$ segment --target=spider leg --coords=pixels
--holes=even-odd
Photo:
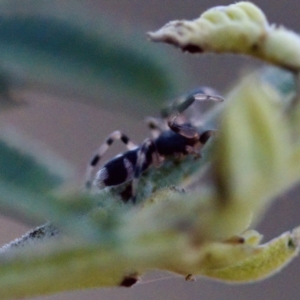
[[[217,133],[217,131],[215,130],[207,130],[205,131],[200,135],[199,140],[202,145],[206,144],[206,143],[209,139],[211,137],[216,135]]]
[[[105,154],[110,147],[113,143],[113,142],[117,140],[121,140],[126,146],[128,150],[131,150],[137,147],[126,135],[119,131],[115,131],[109,135],[106,139],[104,143],[99,147],[95,154],[90,161],[87,167],[86,176],[86,180],[85,185],[87,189],[90,189],[92,185],[93,176],[93,172],[96,167],[104,154]]]
[[[194,155],[194,158],[197,159],[198,159],[202,157],[200,150],[206,143],[209,139],[211,137],[215,135],[216,135],[217,131],[213,130],[207,130],[200,134],[199,137],[200,146],[196,147],[195,147],[188,145],[186,147],[186,151],[190,154]]]
[[[220,102],[224,101],[224,98],[221,96],[214,94],[213,93],[211,89],[207,90],[208,91],[204,90],[200,92],[196,92],[195,94],[190,95],[182,101],[182,99],[178,100],[180,101],[175,101],[173,105],[173,110],[179,113],[182,113],[196,101],[209,101]],[[207,93],[211,90],[212,95]]]
[[[178,115],[177,115],[170,121],[168,121],[168,125],[171,130],[180,135],[190,139],[197,139],[199,135],[199,134],[196,128],[192,127],[189,123],[186,123],[180,124],[176,122]]]
[[[194,147],[187,145],[185,148],[187,152],[188,153],[195,156],[193,157],[196,159],[200,159],[202,156],[200,151]]]
[[[200,150],[202,146],[206,144],[210,137],[215,135],[218,132],[215,130],[207,130],[203,132],[200,134],[198,130],[194,127],[187,123],[180,124],[176,122],[177,115],[173,120],[168,122],[168,124],[171,130],[186,138],[190,139],[195,141],[195,142],[194,146],[188,145],[187,144],[185,148],[187,153],[192,154],[193,154],[195,158],[201,158],[201,155]]]
[[[165,130],[167,129],[167,127],[164,120],[157,118],[151,117],[147,117],[145,121],[148,127],[149,128],[153,138],[155,139],[156,138]]]
[[[142,172],[147,169],[150,165],[157,164],[159,163],[160,159],[160,157],[157,151],[153,140],[151,139],[146,139],[142,145],[138,153],[137,163],[134,172],[134,177],[132,181],[132,195],[131,199],[134,204],[136,203],[136,198],[138,183]]]

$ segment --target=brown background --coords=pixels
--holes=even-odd
[[[84,173],[85,165],[90,155],[109,132],[120,128],[136,141],[142,141],[146,135],[147,131],[140,117],[133,117],[116,110],[102,110],[75,101],[63,101],[67,97],[72,98],[72,95],[54,95],[33,90],[27,92],[22,96],[31,104],[19,110],[14,110],[1,115],[1,124],[13,125],[29,136],[42,141],[56,151],[75,166],[76,180],[80,181]],[[278,299],[299,299],[299,272],[300,260],[296,259],[292,264],[275,276],[265,281],[253,284],[235,286],[200,278],[195,282],[185,282],[183,278],[165,273],[147,275],[142,283],[130,289],[101,289],[63,294],[42,298],[51,300],[68,299],[167,299],[245,299]],[[93,10],[93,14],[99,13],[107,15],[126,28],[131,28],[136,25],[141,31],[155,30],[170,20],[183,18],[190,19],[195,18],[206,9],[213,6],[230,4],[232,1],[156,0],[143,1],[133,0],[97,0],[85,1],[85,5]],[[183,72],[189,72],[191,79],[186,89],[205,84],[223,90],[239,76],[241,70],[261,64],[260,62],[241,57],[208,55],[195,57],[190,55],[183,55],[178,51],[168,46],[149,43],[149,47],[160,47],[169,48],[170,53],[183,64]],[[260,231],[266,236],[266,240],[294,227],[300,223],[297,189],[293,192],[282,196],[269,211],[265,219],[259,227]],[[266,13],[270,21],[299,31],[299,16],[300,2],[296,0],[282,1],[261,0],[256,2]],[[28,228],[3,218],[0,223],[1,229],[0,242],[5,243],[23,234]],[[115,146],[112,155],[121,150],[122,146]]]

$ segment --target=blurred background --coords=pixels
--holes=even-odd
[[[162,102],[199,86],[207,85],[225,93],[245,71],[262,65],[264,63],[249,58],[226,55],[197,55],[183,54],[178,50],[167,45],[150,43],[147,39],[146,32],[156,30],[170,20],[197,18],[204,10],[217,5],[229,5],[231,1],[162,0],[151,0],[147,1],[127,0],[46,1],[0,1],[0,15],[9,17],[15,13],[19,16],[38,15],[50,17],[56,16],[60,20],[65,20],[88,32],[89,28],[95,27],[94,35],[103,35],[112,46],[107,51],[112,51],[116,39],[124,53],[129,49],[136,49],[139,56],[136,63],[140,68],[138,78],[115,73],[100,74],[98,79],[97,69],[90,71],[84,62],[94,64],[92,55],[97,56],[97,51],[90,45],[91,58],[84,59],[74,72],[50,60],[41,64],[39,59],[33,52],[23,56],[13,49],[3,50],[0,68],[3,72],[0,82],[3,102],[7,101],[7,105],[1,107],[0,123],[2,128],[8,128],[29,139],[43,144],[45,149],[53,151],[68,163],[73,171],[69,182],[82,184],[86,165],[94,151],[109,133],[119,128],[135,141],[139,143],[149,134],[143,120],[147,115],[158,116]],[[46,300],[81,299],[204,299],[299,299],[299,274],[300,260],[296,259],[293,263],[274,277],[258,283],[243,285],[229,285],[200,278],[195,282],[186,282],[183,278],[167,273],[152,273],[144,276],[142,282],[130,289],[102,289],[72,292],[47,297],[37,298]],[[258,229],[265,237],[265,241],[300,224],[299,214],[300,208],[297,195],[299,191],[296,187],[293,191],[282,195],[270,209]],[[270,22],[284,25],[299,32],[299,18],[300,2],[295,0],[285,2],[265,0],[256,1],[266,14]],[[4,244],[24,234],[30,228],[3,216],[0,221],[0,243]],[[123,150],[123,146],[117,143],[105,157],[108,158]],[[157,68],[153,71],[143,68],[143,62],[157,61]],[[164,87],[164,78],[172,78],[173,86]],[[23,42],[21,30],[13,43]],[[127,86],[141,85],[139,89],[122,86],[126,80],[130,81]],[[160,80],[155,74],[160,74],[160,70],[167,70]],[[85,72],[92,80],[86,82],[82,79]],[[10,39],[1,35],[3,21],[1,16],[0,29],[0,38]],[[130,61],[133,57],[124,55],[124,61]],[[160,88],[152,89],[156,85],[155,80]],[[102,77],[110,78],[107,83]],[[101,30],[101,25],[105,30],[105,35]],[[117,70],[119,62],[114,62]]]

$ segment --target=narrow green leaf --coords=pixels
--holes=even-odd
[[[0,201],[1,213],[27,223],[36,225],[44,222],[50,220],[57,224],[65,223],[67,227],[71,228],[77,225],[69,225],[76,223],[76,220],[90,208],[91,201],[86,202],[83,196],[79,202],[75,198],[79,196],[73,195],[73,202],[67,201],[66,203],[56,196],[50,196],[50,193],[59,188],[71,174],[69,166],[60,158],[49,151],[46,147],[22,137],[12,130],[2,130],[0,136]]]
[[[20,79],[25,83],[32,82],[37,83],[41,86],[52,87],[55,91],[55,86],[66,91],[74,90],[82,95],[86,96],[87,100],[108,101],[100,96],[104,93],[106,99],[110,95],[110,102],[115,99],[123,98],[124,91],[129,96],[133,96],[148,102],[159,103],[158,100],[165,99],[178,90],[179,81],[175,79],[178,72],[174,72],[174,64],[160,51],[152,49],[146,41],[146,37],[139,34],[126,34],[120,26],[109,26],[102,16],[98,16],[97,20],[87,18],[88,14],[84,14],[80,11],[75,11],[73,6],[70,12],[62,8],[60,12],[64,11],[66,15],[58,14],[58,18],[52,13],[46,13],[43,9],[43,5],[39,4],[37,11],[24,14],[16,13],[11,8],[9,14],[0,14],[0,60],[4,73]],[[117,93],[122,93],[121,97],[116,97]]]
[[[71,172],[70,166],[60,158],[44,146],[23,137],[15,131],[11,130],[2,130],[0,133],[0,180],[32,192],[46,192],[58,187],[70,176]]]

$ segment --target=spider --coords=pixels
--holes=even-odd
[[[139,179],[142,173],[152,166],[158,167],[168,157],[183,157],[187,155],[194,155],[195,159],[201,157],[200,151],[209,139],[215,132],[215,130],[208,130],[202,131],[193,123],[191,116],[188,120],[182,113],[196,101],[208,101],[219,102],[224,101],[222,97],[217,95],[215,91],[207,87],[203,87],[176,101],[171,105],[162,111],[162,119],[156,118],[148,118],[146,121],[152,134],[152,138],[148,138],[140,145],[134,144],[125,134],[120,131],[115,131],[109,135],[93,156],[87,168],[86,179],[86,189],[90,190],[93,186],[102,189],[109,186],[116,186],[126,182],[130,182],[129,194],[124,201],[129,199],[136,204],[136,192]],[[125,145],[128,151],[118,155],[107,162],[98,170],[94,177],[94,172],[99,162],[105,153],[116,140],[121,140]]]

